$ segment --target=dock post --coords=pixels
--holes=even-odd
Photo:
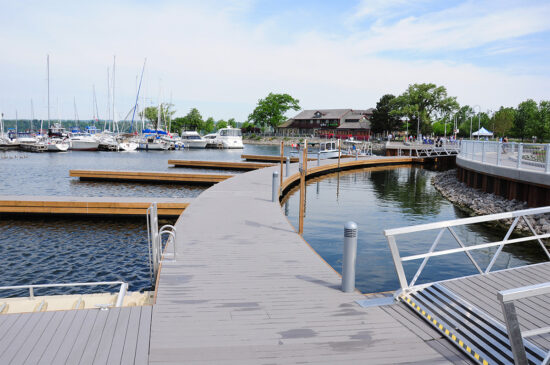
[[[280,165],[280,178],[279,189],[281,189],[282,189],[283,181],[283,172],[284,154],[284,141],[281,141],[280,152],[281,156]],[[282,193],[282,192],[281,190],[279,192],[279,197]]]
[[[357,162],[358,159],[359,151],[360,150],[356,149],[356,154],[355,159]]]
[[[344,225],[344,250],[343,255],[342,278],[342,291],[347,293],[355,291],[355,272],[357,248],[357,223],[350,221]]]
[[[284,176],[288,177],[289,176],[290,164],[290,157],[286,157],[286,175]]]
[[[319,168],[320,164],[320,152],[318,152],[317,161],[317,165]]]
[[[306,186],[305,181],[307,167],[307,141],[304,141],[305,148],[302,152],[299,166],[300,176],[300,195],[299,218],[299,234],[302,235],[304,228],[305,203]]]
[[[545,147],[545,171],[546,173],[550,173],[550,144],[547,144]]]
[[[279,173],[276,171],[274,171],[272,176],[272,202],[274,202],[277,200],[278,194],[278,187]]]
[[[340,169],[340,164],[341,152],[341,148],[340,139],[338,139],[338,169]]]

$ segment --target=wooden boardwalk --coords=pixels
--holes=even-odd
[[[108,310],[93,309],[0,315],[0,364],[147,364],[152,306],[136,307],[112,308]]]
[[[107,197],[86,197],[64,196],[0,196],[0,214],[16,213],[21,214],[68,214],[91,215],[127,215],[134,216],[139,215],[144,216],[148,207],[153,202],[158,202],[158,214],[161,216],[179,216],[189,205],[192,199],[157,198]]]
[[[252,170],[273,166],[273,164],[265,163],[241,162],[215,161],[208,161],[186,160],[168,160],[168,165],[174,165],[174,167],[197,168],[211,169],[226,170],[243,170],[247,171]]]
[[[447,363],[451,361],[466,361],[449,344],[430,333],[427,324],[420,321],[400,320],[394,311],[382,307],[362,308],[354,301],[365,298],[359,293],[343,293],[340,289],[340,276],[309,247],[294,230],[285,217],[279,204],[271,202],[271,176],[276,167],[258,170],[237,176],[214,186],[200,195],[182,215],[176,225],[179,234],[177,240],[177,261],[163,263],[159,281],[157,299],[153,312],[149,363],[232,364],[305,364],[310,363],[343,364]],[[428,328],[421,334],[415,334],[412,328]],[[321,161],[326,165],[336,161]],[[297,172],[294,164],[292,174]]]
[[[232,177],[234,175],[224,174],[195,174],[177,173],[150,171],[116,171],[80,170],[70,170],[70,176],[79,178],[83,180],[115,181],[134,182],[165,183],[209,184],[214,184],[223,181]]]

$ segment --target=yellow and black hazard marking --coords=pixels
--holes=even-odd
[[[406,303],[410,306],[425,318],[429,322],[448,338],[451,340],[461,348],[468,353],[480,363],[484,365],[488,365],[490,363],[481,357],[482,356],[473,350],[460,339],[452,332],[442,324],[440,323],[434,318],[413,301],[409,296],[402,296]]]

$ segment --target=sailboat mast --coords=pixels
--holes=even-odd
[[[115,104],[115,70],[116,60],[116,56],[113,56],[113,73],[112,80],[113,78],[112,95],[112,101],[113,121],[113,132],[115,128],[116,125],[116,127],[118,132],[118,126],[116,121]]]
[[[110,119],[110,80],[109,67],[107,67],[107,116],[104,123],[104,128],[102,129],[106,130],[107,128],[107,124]]]
[[[48,115],[47,113],[48,119],[48,129],[50,126],[50,82],[49,63],[49,53],[47,56],[47,95],[48,111]]]
[[[33,101],[31,97],[31,119],[30,123],[31,129],[32,130],[34,118],[34,112]],[[41,133],[41,131],[38,132]]]

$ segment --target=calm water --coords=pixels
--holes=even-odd
[[[130,291],[139,291],[151,288],[148,259],[147,238],[147,229],[145,219],[126,219],[118,217],[110,219],[97,219],[21,218],[0,220],[0,286],[32,284],[109,281],[122,280],[128,282]],[[80,287],[68,289],[37,289],[36,294],[105,292],[107,287],[90,288]],[[11,296],[28,295],[28,290],[0,291],[0,297]]]
[[[131,291],[147,289],[151,287],[148,259],[146,218],[125,219],[120,217],[104,218],[89,218],[27,217],[2,215],[0,219],[0,286],[31,284],[106,281],[123,280],[129,282]],[[128,196],[179,197],[196,197],[206,188],[202,186],[140,184],[103,182],[82,182],[69,176],[69,169],[100,169],[170,171],[185,172],[186,169],[168,168],[167,159],[223,160],[238,161],[242,153],[255,154],[278,154],[278,146],[246,146],[244,150],[201,150],[134,152],[130,153],[92,152],[43,153],[35,154],[20,152],[0,152],[0,195]],[[105,291],[105,287],[93,288],[80,287],[73,289],[37,289],[37,295],[57,293]],[[0,296],[27,295],[27,290],[0,292]],[[207,170],[208,173],[228,173],[221,171]]]
[[[439,194],[429,182],[436,172],[416,167],[385,167],[335,174],[308,182],[306,198],[306,215],[304,223],[304,239],[333,267],[341,273],[343,238],[343,227],[346,221],[355,221],[359,228],[356,286],[363,292],[377,292],[395,290],[399,285],[387,241],[382,232],[386,229],[466,217],[465,215]],[[430,258],[418,282],[419,283],[478,273],[464,253]],[[494,269],[519,266],[525,263],[545,261],[541,248],[535,243],[508,245],[500,255]],[[396,237],[401,256],[426,253],[438,234],[437,230]],[[501,240],[506,233],[499,229],[478,225],[471,225],[455,229],[461,240],[470,244]],[[293,225],[298,227],[299,192],[293,192],[285,208]],[[493,249],[474,251],[473,256],[483,269],[489,263]],[[459,247],[450,234],[446,231],[439,244],[438,249]],[[422,260],[405,262],[405,270],[410,281]]]
[[[241,154],[278,154],[279,146],[265,146],[245,145],[244,150],[217,150],[213,149],[169,151],[139,151],[122,153],[108,152],[72,151],[62,153],[31,153],[11,151],[0,152],[0,195],[50,195],[73,196],[131,196],[135,197],[144,196],[167,197],[194,197],[204,190],[205,186],[187,185],[118,183],[106,182],[80,182],[78,178],[69,178],[69,170],[74,169],[153,171],[163,171],[205,173],[223,173],[234,174],[240,172],[177,168],[169,167],[167,160],[172,159],[234,161],[239,161]]]

